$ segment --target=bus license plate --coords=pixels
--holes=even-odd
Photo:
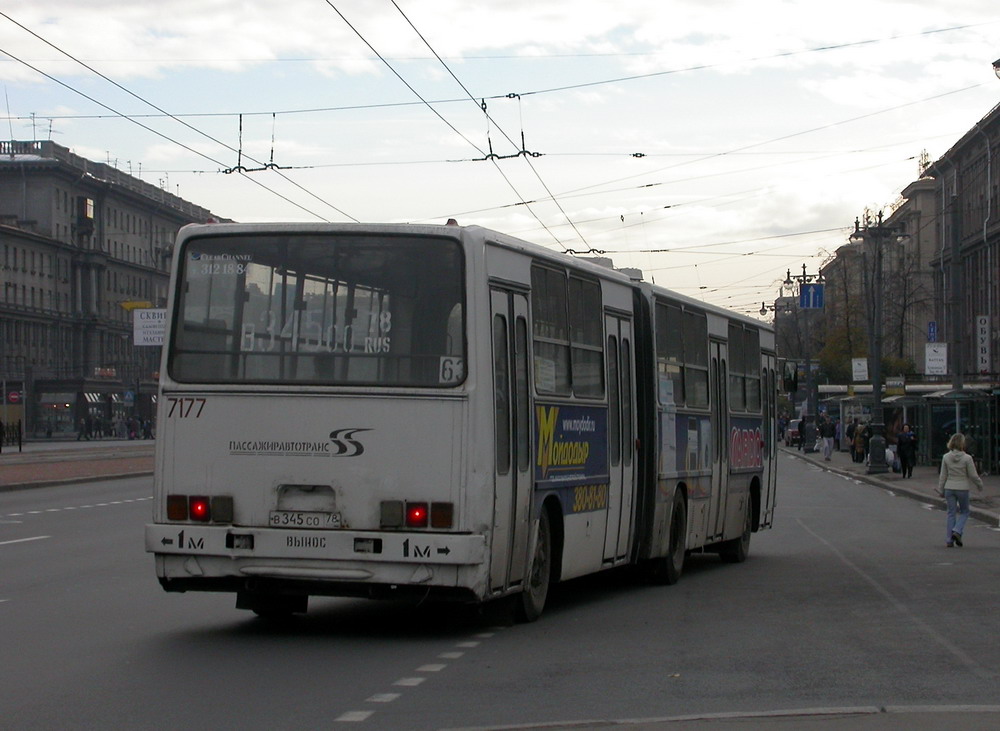
[[[337,512],[293,511],[278,510],[269,512],[269,525],[276,528],[281,527],[288,527],[314,529],[332,529],[341,527],[341,515]]]

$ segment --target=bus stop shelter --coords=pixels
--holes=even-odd
[[[974,456],[981,470],[994,471],[992,450],[988,447],[994,443],[992,410],[993,402],[988,394],[980,390],[966,389],[948,390],[931,393],[925,397],[929,405],[930,457],[932,463],[938,461],[947,451],[947,443],[952,434],[960,432],[966,436],[968,452]]]

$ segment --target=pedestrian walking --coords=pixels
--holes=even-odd
[[[864,461],[865,451],[865,435],[866,429],[864,424],[857,423],[855,427],[853,435],[853,447],[852,451],[853,457],[853,462],[860,463]]]
[[[917,438],[914,432],[912,432],[909,424],[903,424],[902,431],[897,434],[897,454],[900,464],[900,470],[902,478],[911,478],[916,459],[917,447]]]
[[[820,435],[822,439],[822,448],[825,461],[831,461],[831,456],[833,451],[834,439],[836,432],[836,427],[829,417],[825,417],[820,426]]]
[[[965,452],[965,436],[961,433],[956,433],[948,441],[948,452],[942,458],[939,480],[938,493],[944,497],[947,505],[947,520],[946,524],[947,536],[946,547],[963,546],[962,535],[970,512],[969,493],[973,484],[979,491],[983,492],[983,483],[977,471],[972,457]]]

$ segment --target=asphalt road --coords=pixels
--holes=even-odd
[[[284,626],[270,625],[234,608],[231,595],[165,594],[155,581],[151,557],[143,552],[143,527],[150,513],[148,477],[0,494],[0,726],[6,729],[127,728],[330,728],[413,729],[531,727],[552,723],[592,729],[635,718],[639,728],[996,728],[1000,722],[1000,533],[985,524],[970,522],[962,550],[942,546],[943,513],[784,455],[775,530],[754,535],[748,563],[728,566],[713,556],[691,556],[680,584],[672,587],[645,586],[626,571],[570,583],[558,589],[540,622],[505,626],[502,612],[477,613],[455,608],[334,599],[312,600],[310,614]]]

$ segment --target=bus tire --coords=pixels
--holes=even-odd
[[[744,511],[743,530],[739,537],[720,544],[719,551],[720,558],[726,563],[741,563],[747,560],[752,530],[752,500],[748,497]]]
[[[687,523],[686,503],[682,492],[678,489],[674,494],[669,529],[667,554],[650,562],[649,576],[654,583],[672,585],[678,582],[681,576],[686,555],[686,545]]]
[[[550,518],[547,510],[544,506],[539,514],[537,535],[524,587],[515,605],[515,615],[519,622],[532,622],[538,619],[543,611],[550,585],[552,572],[552,535]]]

